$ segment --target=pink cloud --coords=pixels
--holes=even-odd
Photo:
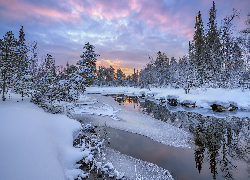
[[[10,0],[6,1],[4,0],[0,0],[0,2],[3,7],[2,11],[1,13],[5,15],[14,19],[23,19],[30,20],[35,17],[38,17],[42,22],[49,23],[55,21],[63,21],[70,22],[76,20],[79,16],[72,11],[69,11],[61,10],[53,8],[48,5],[44,4],[42,6],[38,6],[34,4],[26,2],[20,2],[17,0]]]

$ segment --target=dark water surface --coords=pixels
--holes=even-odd
[[[191,133],[194,137],[193,142],[195,146],[194,150],[189,149],[185,149],[167,146],[140,135],[135,134],[110,128],[106,128],[106,133],[110,140],[110,147],[130,156],[151,162],[170,171],[174,177],[181,180],[184,179],[233,179],[237,180],[250,179],[250,117],[242,118],[234,117],[218,118],[211,116],[204,116],[200,114],[191,112],[181,111],[174,112],[170,111],[168,107],[150,100],[142,99],[136,96],[116,95],[112,95],[115,100],[121,105],[123,105],[163,121]]]
[[[170,171],[175,178],[181,180],[193,180],[198,179],[207,180],[214,179],[209,168],[209,162],[204,162],[202,169],[200,172],[197,170],[196,163],[194,159],[195,155],[195,151],[191,149],[186,149],[169,146],[160,143],[152,140],[150,138],[140,135],[124,131],[106,127],[96,127],[96,132],[105,138],[107,146],[121,152],[121,153],[156,164],[161,167]],[[237,169],[232,170],[234,173],[234,179],[248,179],[247,176],[249,175],[245,169],[246,164],[241,161],[237,162]],[[224,179],[223,173],[219,172],[216,177],[217,180]],[[241,168],[240,171],[238,168]]]

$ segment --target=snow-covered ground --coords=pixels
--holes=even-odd
[[[85,94],[91,93],[112,94],[140,95],[144,94],[144,95],[156,100],[163,99],[167,100],[172,98],[177,99],[178,103],[180,104],[184,102],[195,103],[196,108],[201,108],[197,111],[205,114],[203,115],[211,115],[205,110],[210,110],[212,104],[216,104],[221,105],[228,108],[231,104],[239,108],[237,109],[242,112],[238,113],[232,113],[232,116],[236,114],[240,116],[249,116],[250,106],[250,89],[244,90],[244,92],[239,89],[231,89],[233,90],[225,89],[214,89],[210,88],[205,90],[198,89],[194,90],[190,90],[189,94],[185,94],[185,92],[183,89],[163,88],[158,88],[144,89],[129,87],[104,87],[100,88],[96,87],[87,87]],[[231,114],[226,113],[226,116]],[[178,110],[184,110],[182,109],[177,109]]]
[[[143,135],[161,143],[177,147],[190,148],[189,140],[191,139],[191,135],[187,132],[161,121],[148,116],[139,112],[130,109],[123,106],[121,106],[110,97],[106,97],[99,94],[88,94],[84,97],[90,97],[96,102],[91,105],[85,106],[80,106],[74,109],[73,116],[85,124],[91,123],[93,125],[102,126],[106,126],[126,131]],[[89,111],[85,110],[89,108]]]
[[[12,99],[8,99],[4,102],[0,100],[0,179],[6,179],[13,180],[17,179],[34,180],[55,180],[72,179],[82,172],[80,170],[74,168],[75,162],[83,158],[86,154],[78,149],[73,147],[73,139],[81,128],[81,124],[75,120],[70,119],[64,115],[55,115],[44,112],[44,110],[29,102],[29,98],[25,98],[22,102],[19,95],[12,94]]]
[[[91,93],[114,94],[119,94],[117,93],[126,94],[132,94],[139,95],[143,94],[152,96],[156,99],[164,98],[166,99],[170,96],[176,97],[178,101],[182,102],[186,100],[191,100],[189,101],[196,102],[196,107],[210,108],[209,104],[210,105],[214,103],[222,104],[226,104],[233,103],[241,109],[250,110],[250,89],[244,90],[244,92],[239,89],[231,89],[233,90],[225,89],[219,89],[221,88],[215,89],[209,88],[204,91],[200,89],[194,90],[190,90],[189,94],[185,94],[185,92],[183,89],[163,88],[158,88],[144,89],[129,87],[104,87],[100,88],[96,87],[88,87],[85,93]]]
[[[0,100],[0,179],[73,179],[83,172],[74,164],[91,153],[72,146],[73,142],[81,128],[81,124],[77,121],[69,118],[64,115],[55,115],[44,112],[44,110],[29,102],[29,98],[25,98],[22,102],[19,95],[10,94],[12,97],[4,102]],[[92,87],[88,87],[85,95],[80,98],[71,112],[73,116],[80,120],[85,124],[108,126],[114,128],[144,135],[156,141],[173,146],[186,148],[190,148],[189,140],[192,138],[191,134],[161,121],[125,107],[121,106],[110,97],[103,96],[100,94],[112,94],[145,95],[154,99],[167,99],[171,97],[177,98],[178,102],[188,101],[195,102],[196,107],[206,109],[211,109],[210,105],[215,103],[226,106],[232,104],[245,111],[249,118],[250,104],[250,89],[243,92],[239,90],[207,89],[206,91],[196,90],[191,90],[189,94],[185,94],[184,90],[180,89],[175,89],[151,88],[151,90],[145,89],[121,87],[115,88],[103,87],[105,88]],[[155,165],[123,155],[111,149],[107,148],[104,163],[109,164],[119,171],[124,173],[127,179],[139,179],[147,177],[160,177],[159,174],[165,173],[164,178],[171,179],[168,171],[160,168]],[[119,163],[122,158],[123,164]],[[130,171],[128,167],[133,167]],[[70,105],[68,102],[64,105]],[[146,173],[153,172],[150,174]]]
[[[20,96],[11,93],[11,99],[8,99],[4,102],[0,100],[0,120],[1,124],[0,129],[0,179],[8,179],[12,180],[19,179],[55,180],[67,179],[72,180],[80,176],[84,177],[88,174],[77,168],[80,166],[75,163],[84,158],[85,160],[93,159],[91,151],[94,147],[87,148],[87,144],[79,146],[73,147],[73,141],[78,135],[82,128],[81,124],[77,121],[69,118],[64,115],[46,113],[44,110],[31,103],[29,98],[24,98],[23,102]],[[113,169],[117,177],[125,175],[125,179],[150,179],[157,177],[164,179],[172,179],[169,171],[161,168],[156,165],[124,155],[109,148],[105,148],[105,157],[102,162],[95,161],[96,165],[100,166],[99,168],[103,170],[107,167]],[[98,117],[107,119],[114,122],[122,122],[116,114],[121,111],[112,105],[101,103],[92,97],[82,96],[76,104],[74,111],[79,113],[80,109],[85,118],[90,118],[93,124]],[[68,103],[61,103],[67,105],[71,105]],[[113,100],[108,98],[113,103]]]

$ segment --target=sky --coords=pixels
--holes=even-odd
[[[100,54],[97,61],[97,66],[102,65],[108,68],[111,64],[115,69],[120,68],[128,75],[132,73],[134,68],[139,69],[143,68],[149,61],[148,55],[155,58],[158,51],[164,52],[169,58],[174,57],[178,59],[187,53],[188,49],[188,42],[192,40],[194,31],[195,18],[200,10],[205,28],[208,21],[209,10],[212,6],[212,0],[0,0],[0,34],[1,38],[9,31],[13,32],[17,39],[20,27],[24,26],[26,42],[30,43],[36,40],[38,44],[39,57],[45,56],[50,53],[56,59],[56,65],[74,64],[79,60],[82,53],[84,44],[88,42],[95,46],[95,52]],[[225,16],[233,14],[233,7],[240,12],[240,19],[235,19],[235,24],[239,30],[246,27],[244,23],[250,10],[250,0],[215,0],[217,12],[217,22],[219,26],[221,21]]]

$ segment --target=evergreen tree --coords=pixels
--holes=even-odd
[[[41,64],[40,69],[40,79],[37,83],[33,94],[32,95],[32,101],[37,104],[44,104],[47,102],[48,102],[52,105],[55,100],[59,100],[61,95],[62,95],[61,90],[59,87],[58,81],[56,80],[55,65],[55,59],[49,54],[48,53],[46,57],[44,60]]]
[[[179,80],[178,77],[178,63],[177,63],[175,58],[173,56],[170,61],[169,71],[170,79],[169,77],[171,84],[171,86],[177,88],[179,88],[178,81]]]
[[[187,73],[188,73],[187,75],[187,79],[188,77],[187,83],[184,88],[194,88],[199,86],[198,77],[197,79],[198,75],[198,70],[197,65],[195,61],[195,56],[194,43],[189,41],[189,47],[188,56],[189,57],[183,58],[187,60],[188,68],[189,66]]]
[[[80,66],[78,72],[84,79],[85,77],[85,82],[83,83],[87,86],[90,86],[94,81],[96,77],[96,73],[95,75],[96,69],[96,65],[95,63],[97,59],[95,58],[100,55],[98,54],[96,54],[94,50],[95,47],[94,46],[89,44],[89,41],[88,44],[87,42],[83,48],[83,49],[87,49],[82,53],[84,54],[79,57],[83,58],[75,64]]]
[[[116,74],[115,73],[116,85],[119,86],[123,86],[124,84],[124,80],[126,76],[122,71],[120,68],[118,68]]]
[[[195,33],[193,38],[194,52],[194,57],[193,61],[194,61],[197,68],[197,78],[201,87],[205,82],[205,75],[206,71],[205,69],[206,67],[204,55],[204,44],[205,46],[204,30],[203,23],[200,11],[199,10],[198,15],[196,18],[195,29]]]
[[[131,86],[136,87],[138,87],[138,84],[139,74],[137,69],[137,73],[134,67],[134,73],[132,74],[131,81]]]
[[[7,32],[1,41],[0,52],[1,52],[0,59],[0,87],[2,90],[2,100],[5,101],[5,94],[12,85],[13,77],[15,72],[16,62],[16,57],[15,59],[16,53],[15,55],[17,41],[14,37],[14,35],[11,30],[10,32]]]
[[[208,29],[205,40],[205,58],[207,79],[206,81],[211,84],[215,87],[217,87],[217,81],[218,83],[218,87],[220,87],[221,75],[222,64],[221,53],[221,46],[219,34],[217,27],[216,17],[216,13],[215,4],[213,0],[213,5],[209,13],[209,18]]]
[[[153,67],[152,71],[153,79],[155,80],[154,84],[156,85],[154,86],[160,86],[165,85],[169,83],[170,75],[171,77],[169,70],[169,59],[164,52],[163,55],[160,51],[157,53],[157,57],[156,59],[153,63]]]
[[[150,91],[150,88],[153,83],[153,61],[151,61],[146,65],[147,66],[140,71],[140,75],[139,82],[141,87],[144,88],[148,88]],[[128,78],[127,76],[127,81],[129,81],[130,75]]]
[[[184,88],[186,94],[190,92],[189,91],[192,86],[191,80],[190,75],[191,77],[192,72],[190,72],[190,66],[188,56],[184,56],[183,58],[179,60],[178,67],[178,75],[179,75],[178,79],[178,83],[180,87]]]
[[[111,65],[110,67],[105,69],[105,77],[106,85],[111,86],[115,85],[114,84],[115,78],[115,70]]]
[[[36,84],[39,79],[38,74],[38,58],[37,41],[35,41],[31,43],[28,48],[30,49],[28,49],[29,57],[28,55],[29,59],[29,68],[30,74],[32,78],[32,89],[34,89],[34,85]]]
[[[80,75],[76,71],[68,75],[67,82],[68,83],[64,84],[64,93],[66,89],[66,96],[67,101],[74,101],[74,102],[79,99],[80,94],[81,94],[85,91],[85,87],[84,82],[85,84],[85,78],[84,78]]]
[[[242,38],[244,42],[243,49],[243,54],[242,54],[245,59],[245,71],[243,75],[243,88],[250,88],[250,13],[248,13],[247,17],[247,21],[246,19],[245,23],[247,26],[246,28],[240,31]]]
[[[98,85],[102,87],[104,84],[105,86],[105,76],[106,68],[103,66],[99,66],[98,73],[97,71],[97,76],[98,80],[97,81]]]
[[[234,11],[233,15],[225,17],[222,22],[222,26],[220,28],[220,36],[222,48],[222,62],[223,64],[222,73],[223,87],[228,88],[232,88],[233,86],[232,80],[233,82],[232,72],[234,71],[233,66],[234,62],[233,64],[234,58],[233,60],[233,55],[234,49],[233,51],[234,43],[234,39],[232,36],[233,32],[232,27],[233,29],[233,24],[232,22],[238,15],[236,11]]]
[[[25,43],[25,36],[23,28],[23,26],[22,26],[19,32],[19,41],[17,42],[16,49],[16,63],[15,68],[14,85],[14,91],[17,93],[21,94],[22,100],[23,100],[24,95],[29,96],[29,95],[31,92],[32,84],[31,79],[31,75],[29,67],[29,61],[27,53],[28,53],[28,49]]]

